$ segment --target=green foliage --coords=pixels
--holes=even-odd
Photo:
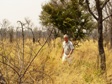
[[[79,40],[83,38],[90,33],[93,28],[93,22],[90,16],[86,10],[87,9],[85,9],[80,5],[80,1],[79,3],[78,0],[53,0],[48,3],[42,6],[43,11],[41,13],[40,19],[43,25],[46,26],[53,26],[59,29],[63,34],[67,33],[68,35],[76,40],[76,39]]]

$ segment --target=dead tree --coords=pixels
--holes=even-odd
[[[9,33],[9,40],[11,44],[13,41],[14,36],[14,32],[13,27],[9,27],[9,31],[8,29]]]
[[[31,28],[27,28],[31,31],[33,37],[32,38],[33,43],[35,43],[35,36],[33,30]]]
[[[31,31],[32,35],[32,40],[34,44],[35,42],[35,37],[34,33],[32,29],[33,24],[30,22],[32,21],[27,18],[25,18],[26,24],[28,29]]]
[[[21,27],[20,27],[22,31],[22,66],[21,68],[23,71],[24,67],[24,48],[25,44],[24,31],[24,26],[25,24],[20,21],[16,21],[19,23],[20,23]],[[22,83],[22,79],[21,74],[20,72],[19,83],[20,84]]]

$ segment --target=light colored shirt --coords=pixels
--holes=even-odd
[[[74,47],[71,41],[68,41],[67,44],[64,40],[63,44],[64,54],[67,55],[71,52],[70,51],[74,49]]]

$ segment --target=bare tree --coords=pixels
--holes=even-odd
[[[104,18],[103,17],[103,10],[104,8],[110,0],[101,1],[99,0],[94,0],[95,4],[95,6],[94,6],[96,9],[97,14],[94,13],[91,9],[89,0],[86,0],[87,7],[91,15],[94,17],[98,24],[98,45],[100,60],[100,67],[103,73],[106,71],[106,62],[105,53],[103,45],[103,21],[110,17],[111,15],[112,17],[112,14]]]
[[[106,25],[108,25],[108,29],[109,37],[110,45],[110,49],[112,49],[112,16],[110,17],[105,21]],[[108,2],[106,7],[105,8],[106,13],[109,17],[110,14],[112,14],[112,1],[111,1],[109,2]]]
[[[49,81],[53,84],[53,80],[50,75],[46,72],[45,71],[45,70],[38,69],[36,70],[32,70],[36,67],[33,66],[33,62],[41,51],[42,51],[44,46],[45,46],[52,34],[52,29],[49,33],[49,35],[47,35],[46,34],[46,32],[39,31],[45,35],[47,36],[45,38],[45,42],[40,43],[40,40],[39,42],[41,45],[38,51],[35,47],[34,48],[35,44],[37,46],[36,42],[34,45],[31,41],[31,43],[26,43],[25,36],[27,36],[27,33],[31,35],[32,35],[33,33],[35,37],[35,35],[34,33],[34,31],[31,26],[28,27],[28,23],[27,25],[26,22],[23,22],[19,21],[16,23],[20,24],[17,26],[17,28],[16,32],[15,32],[13,27],[10,25],[6,25],[5,28],[4,27],[4,25],[1,25],[1,27],[2,29],[7,29],[6,33],[8,38],[9,38],[9,41],[5,40],[5,41],[0,42],[0,47],[1,51],[0,54],[0,58],[2,58],[2,60],[0,60],[0,64],[2,65],[1,68],[3,68],[3,75],[0,71],[0,84],[24,84],[22,83],[27,84],[34,84],[34,81],[36,81],[35,84],[38,83],[38,79],[43,80],[44,82],[48,82]],[[16,38],[17,40],[13,42],[13,37],[16,33],[18,37],[20,37],[18,38],[20,39]],[[30,27],[32,32],[29,32],[29,29]],[[41,35],[38,31],[37,29],[37,32],[35,32],[36,33],[37,33]],[[38,74],[41,74],[41,78],[40,78]],[[4,37],[2,32],[3,40],[4,40]],[[27,51],[27,47],[28,48],[30,52]],[[43,69],[45,69],[45,67],[43,64]],[[45,81],[46,79],[46,78],[51,80],[49,80]],[[37,51],[38,52],[35,52],[35,48]],[[34,77],[39,77],[35,79],[34,78]],[[35,74],[30,74],[33,72]],[[8,41],[12,42],[14,43],[9,43],[10,42]],[[47,60],[48,60],[47,56],[46,59]],[[51,52],[50,49],[49,51]],[[28,77],[29,79],[26,78]],[[41,36],[40,38],[41,40]]]
[[[10,25],[10,24],[9,20],[5,19],[4,18],[0,24],[1,24],[0,34],[1,36],[1,40],[2,40],[6,39],[7,35],[7,30]]]
[[[25,18],[25,21],[27,26],[26,27],[31,31],[32,35],[32,42],[35,43],[35,36],[32,28],[33,26],[33,24],[32,24],[30,19],[29,18]]]
[[[39,43],[39,45],[41,45],[40,41],[41,39],[41,35],[42,31],[40,29],[39,31],[37,27],[36,27],[32,30],[34,31],[35,41]]]
[[[10,43],[12,43],[14,38],[14,28],[11,26],[10,26],[8,31],[9,35],[9,39]]]

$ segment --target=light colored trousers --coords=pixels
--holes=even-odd
[[[72,63],[73,58],[72,54],[68,59],[68,54],[67,56],[64,52],[62,59],[62,63],[67,62],[70,64]]]

